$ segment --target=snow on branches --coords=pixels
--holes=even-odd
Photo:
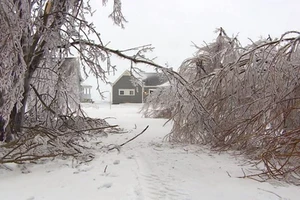
[[[93,13],[88,1],[80,0],[63,0],[59,1],[45,0],[1,0],[0,5],[0,107],[1,130],[0,135],[1,141],[11,142],[6,145],[0,147],[2,153],[9,149],[11,155],[15,150],[20,152],[18,159],[22,160],[27,153],[36,158],[44,157],[40,154],[36,154],[39,142],[34,138],[38,135],[46,141],[52,140],[44,143],[48,148],[53,147],[62,152],[68,148],[73,149],[72,145],[65,143],[71,138],[80,138],[80,134],[86,133],[72,126],[66,126],[67,132],[62,133],[60,127],[71,121],[75,121],[78,117],[86,119],[79,106],[79,102],[80,66],[86,73],[88,69],[98,79],[106,81],[107,72],[115,70],[110,61],[111,49],[105,48],[100,37],[93,24],[86,20],[86,15]],[[125,19],[121,12],[121,0],[115,0],[111,17],[116,24],[123,26]],[[76,50],[80,58],[74,63],[67,58]],[[104,124],[93,123],[94,126],[88,129],[96,129],[100,127],[93,127]],[[10,155],[3,155],[1,162]],[[63,141],[65,145],[61,146],[59,141]],[[29,147],[22,147],[29,143]]]
[[[0,79],[1,83],[0,87],[2,103],[0,104],[1,116],[7,121],[6,125],[12,125],[11,132],[17,132],[21,130],[22,123],[27,104],[28,97],[31,90],[30,85],[38,71],[45,69],[45,63],[47,63],[47,69],[55,69],[55,65],[63,62],[65,58],[71,55],[75,51],[79,52],[81,65],[85,70],[89,69],[98,79],[105,81],[107,72],[113,70],[109,60],[110,54],[109,50],[104,49],[100,35],[95,29],[94,25],[86,20],[85,16],[92,11],[88,1],[78,0],[68,0],[58,1],[44,0],[40,1],[32,0],[28,1],[16,0],[3,0],[0,4],[0,12],[1,16],[0,31],[1,44],[0,55],[1,62],[0,75]],[[125,20],[121,12],[121,2],[118,0],[114,2],[112,18],[117,24],[122,25]],[[52,62],[54,58],[58,62]]]
[[[300,86],[300,64],[299,60],[300,52],[299,46],[300,38],[300,32],[286,32],[280,39],[271,40],[270,38],[256,42],[243,48],[236,38],[229,38],[221,28],[216,41],[198,49],[198,53],[193,57],[184,61],[179,69],[179,74],[186,80],[185,84],[175,79],[171,82],[171,86],[162,89],[166,95],[158,94],[162,91],[155,92],[147,101],[145,108],[145,115],[149,115],[157,105],[161,105],[160,111],[172,110],[173,130],[168,136],[171,141],[207,144],[218,150],[239,150],[253,159],[257,159],[265,164],[265,169],[261,174],[295,183],[299,183],[300,138],[299,134],[300,126],[299,110]]]

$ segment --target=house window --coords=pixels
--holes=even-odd
[[[135,96],[135,90],[133,89],[119,89],[119,96]]]
[[[149,89],[149,94],[153,93],[155,90],[156,89]]]
[[[91,93],[91,89],[89,88],[84,88],[84,92],[82,93],[86,94],[90,94]]]

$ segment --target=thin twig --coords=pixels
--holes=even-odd
[[[116,145],[113,147],[107,150],[110,151],[114,149],[117,149],[117,147],[121,147],[132,141],[141,135],[148,129],[149,125],[147,125],[145,129],[140,133],[132,138],[125,142],[120,145]]]
[[[274,192],[260,188],[258,188],[256,189],[261,190],[275,195],[280,199],[284,199],[282,197]]]
[[[231,177],[230,173],[227,171],[226,171],[228,176]]]
[[[105,129],[118,127],[118,125],[113,125],[111,126],[99,127],[87,129],[77,130],[75,130],[75,132],[79,132],[90,131],[97,130],[101,130]]]

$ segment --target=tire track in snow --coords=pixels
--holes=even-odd
[[[155,200],[159,199],[166,200],[190,200],[189,195],[180,190],[180,184],[174,182],[176,179],[170,173],[162,171],[162,168],[167,169],[166,166],[161,166],[157,163],[159,159],[151,156],[148,153],[146,157],[145,154],[141,152],[137,152],[135,157],[139,170],[138,175],[139,181],[141,185],[144,200],[152,199]],[[168,163],[159,163],[163,165]]]
[[[170,182],[170,179],[164,177],[164,178],[158,176],[154,174],[150,174],[148,175],[144,175],[143,178],[146,182],[146,192],[148,195],[149,199],[161,199],[180,200],[189,199],[187,195],[178,191],[179,190],[174,189],[175,186]]]

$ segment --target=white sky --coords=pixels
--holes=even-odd
[[[102,7],[102,0],[91,0],[92,8],[97,10],[92,19],[98,30],[101,34],[104,43],[110,42],[109,47],[117,49],[125,49],[146,44],[152,44],[155,48],[155,52],[148,56],[153,57],[157,57],[156,62],[162,65],[166,63],[176,70],[183,60],[193,55],[195,49],[192,45],[192,41],[199,46],[203,45],[204,41],[208,43],[216,38],[215,30],[219,27],[223,27],[229,36],[239,34],[239,40],[244,44],[249,43],[248,37],[255,41],[261,37],[267,37],[269,33],[273,38],[278,37],[283,33],[290,30],[300,30],[300,14],[299,10],[300,4],[300,0],[122,0],[123,6],[123,13],[128,22],[123,29],[113,24],[111,19],[107,17],[112,9],[113,0],[109,0],[106,7]],[[110,78],[113,82],[124,70],[129,68],[129,62],[122,60],[113,60],[119,69],[115,76]],[[89,77],[86,83],[96,86],[95,80]],[[93,99],[100,100],[95,91],[93,91]],[[103,90],[109,90],[111,87],[103,85]],[[151,69],[148,67],[143,67],[146,71]]]

